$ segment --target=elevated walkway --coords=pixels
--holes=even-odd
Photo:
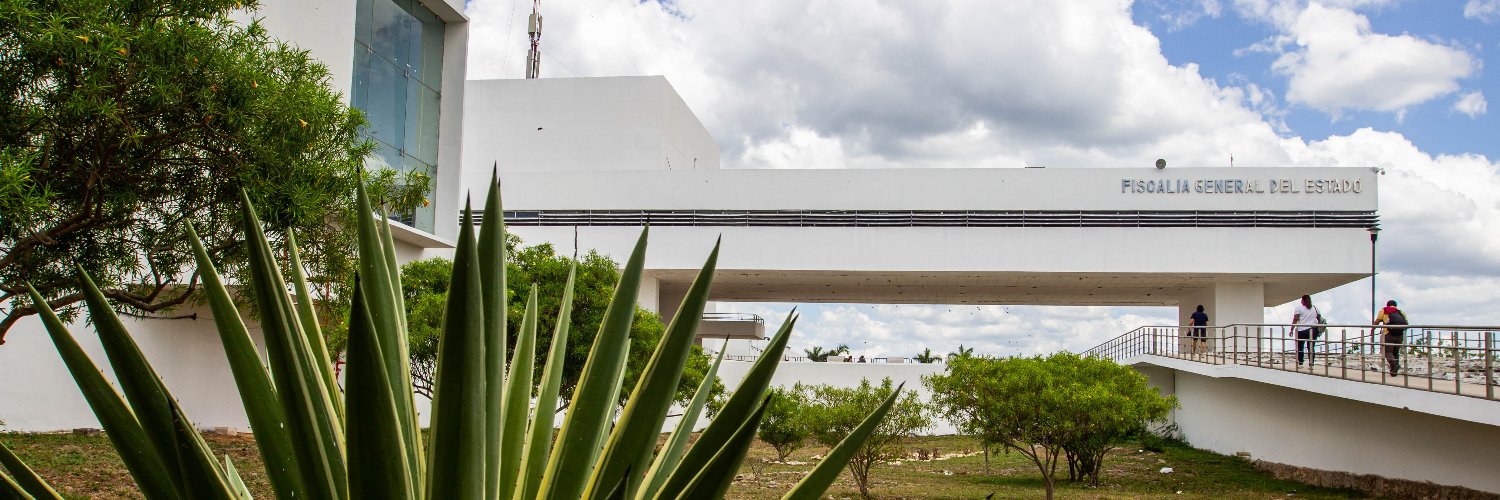
[[[1370,341],[1371,327],[1330,325],[1329,332],[1311,346],[1316,355],[1312,364],[1297,364],[1295,339],[1285,335],[1289,325],[1238,325],[1213,328],[1202,342],[1195,340],[1181,327],[1145,327],[1089,350],[1089,355],[1107,357],[1136,368],[1164,393],[1176,395],[1181,405],[1171,418],[1185,439],[1196,447],[1297,467],[1429,482],[1500,494],[1500,475],[1494,474],[1493,456],[1500,447],[1500,401],[1496,400],[1494,333],[1492,329],[1413,325],[1409,327],[1398,374],[1389,375],[1382,344]]]

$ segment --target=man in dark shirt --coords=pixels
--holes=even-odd
[[[1209,317],[1204,311],[1204,305],[1198,305],[1194,313],[1190,317],[1192,328],[1190,334],[1192,338],[1192,351],[1196,353],[1203,349],[1206,344],[1207,338],[1207,331],[1206,326],[1208,325]]]

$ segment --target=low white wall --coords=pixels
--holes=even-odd
[[[170,320],[122,318],[140,348],[194,424],[201,428],[224,427],[247,430],[249,426],[210,311],[206,307],[180,310],[174,314],[197,314],[197,319]],[[34,316],[19,321],[6,336],[6,344],[0,347],[0,397],[0,418],[6,431],[53,431],[80,428],[100,428],[99,424],[38,318]],[[71,333],[109,381],[118,386],[111,367],[92,326],[86,324],[81,319],[69,325]],[[259,326],[249,323],[251,334],[257,345],[262,345]]]
[[[905,383],[905,390],[916,392],[920,401],[927,403],[931,402],[931,393],[921,381],[923,376],[945,372],[945,364],[930,364],[840,363],[796,362],[784,361],[779,366],[771,382],[772,387],[790,387],[799,382],[805,385],[829,385],[839,387],[857,387],[861,380],[868,379],[875,385],[888,376],[894,384]],[[734,391],[743,380],[753,363],[748,361],[726,361],[721,364],[719,375],[725,386],[726,394]],[[933,414],[933,427],[918,434],[929,435],[955,434],[957,430],[951,423]],[[700,422],[700,429],[707,422]]]
[[[1500,492],[1500,475],[1494,474],[1493,452],[1500,448],[1500,427],[1435,415],[1396,406],[1381,405],[1240,378],[1212,377],[1164,367],[1138,366],[1165,393],[1175,392],[1182,406],[1173,415],[1186,440],[1194,446],[1224,454],[1247,452],[1255,459],[1303,467],[1462,486],[1489,492]],[[1456,405],[1475,403],[1455,400]],[[1458,396],[1446,397],[1473,400]]]

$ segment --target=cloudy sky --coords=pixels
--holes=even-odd
[[[1500,99],[1500,81],[1485,71],[1500,64],[1500,0],[980,0],[972,1],[818,0],[729,2],[705,0],[544,0],[543,77],[665,75],[720,143],[725,168],[1140,167],[1164,156],[1180,166],[1250,166],[1336,166],[1385,168],[1380,191],[1380,296],[1398,298],[1416,323],[1500,325],[1500,118],[1488,110],[1488,99]],[[1171,323],[1176,311],[1162,308],[851,305],[804,305],[793,349],[847,342],[861,355],[910,355],[927,347],[944,353],[964,344],[989,355],[1082,350],[1137,326]],[[523,75],[529,0],[471,0],[470,78],[516,78]],[[1332,322],[1358,322],[1368,314],[1369,281],[1360,281],[1320,295],[1318,304]],[[736,304],[732,309],[781,320],[790,304]],[[1267,322],[1289,322],[1289,306],[1265,309]]]

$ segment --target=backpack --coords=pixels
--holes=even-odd
[[[1408,321],[1403,312],[1398,309],[1397,310],[1389,314],[1386,324],[1391,325],[1407,325]]]

